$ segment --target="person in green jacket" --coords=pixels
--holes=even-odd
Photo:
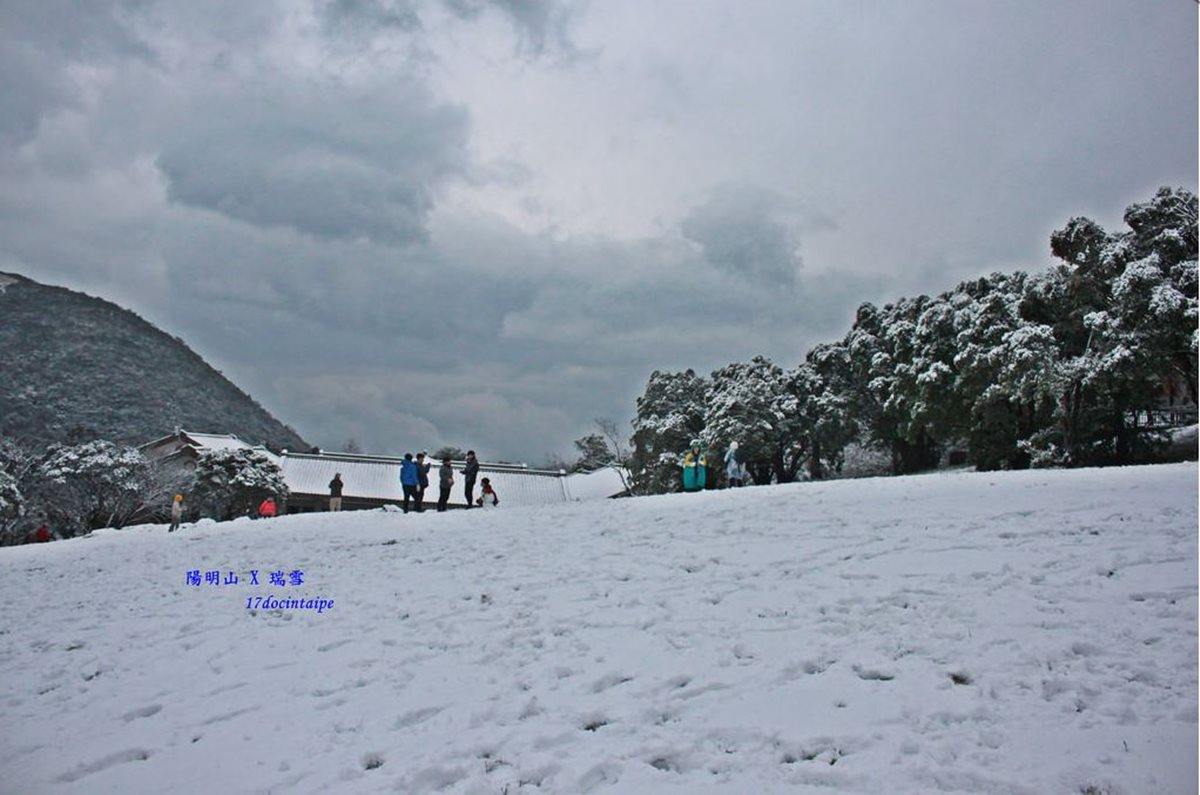
[[[684,454],[681,464],[683,471],[683,485],[684,491],[699,491],[704,489],[707,475],[707,455],[701,440],[696,439],[691,442],[690,450]]]

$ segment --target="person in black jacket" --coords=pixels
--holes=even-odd
[[[423,451],[417,454],[416,459],[417,470],[419,483],[416,495],[416,512],[423,512],[424,508],[423,504],[425,492],[429,485],[429,474],[432,464],[426,460],[427,451]]]
[[[442,465],[439,470],[439,485],[440,489],[437,507],[437,512],[443,512],[447,510],[447,506],[454,480],[451,460],[448,456],[443,459]]]
[[[465,496],[468,508],[474,507],[474,498],[473,494],[477,475],[479,470],[479,465],[474,450],[469,450],[466,455],[466,461],[463,471]]]
[[[335,473],[334,477],[329,484],[330,495],[329,508],[330,511],[340,511],[342,506],[342,497],[343,481],[341,480],[340,473]]]

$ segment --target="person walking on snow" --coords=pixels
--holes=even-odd
[[[481,480],[482,491],[481,495],[476,501],[476,505],[483,508],[493,508],[498,507],[499,502],[498,497],[492,486],[489,478],[485,477]]]
[[[330,511],[340,511],[342,506],[342,499],[343,481],[341,480],[340,473],[335,473],[334,477],[329,484],[330,495],[329,508]]]
[[[437,512],[443,512],[447,510],[447,504],[450,497],[452,486],[454,482],[453,471],[450,457],[446,456],[443,460],[442,464],[439,470],[439,485],[440,489],[437,507]]]
[[[699,491],[704,489],[707,475],[707,456],[701,440],[696,439],[691,442],[690,450],[683,456],[681,464],[683,471],[683,488],[685,492]]]
[[[277,506],[273,497],[268,497],[259,505],[258,512],[260,518],[274,518],[277,514]]]
[[[738,458],[738,441],[732,441],[728,450],[725,456],[725,466],[729,487],[740,487],[744,485],[744,470]]]
[[[403,512],[408,514],[410,499],[418,499],[419,481],[418,468],[411,453],[406,453],[401,465],[400,478],[403,494]]]
[[[479,464],[474,451],[470,449],[466,455],[466,462],[463,469],[464,485],[464,490],[467,507],[470,508],[474,506],[474,491],[476,479],[479,469]]]
[[[179,529],[184,509],[183,498],[182,494],[175,494],[171,509],[171,522],[168,533]]]

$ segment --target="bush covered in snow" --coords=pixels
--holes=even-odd
[[[198,459],[195,470],[195,482],[191,501],[193,509],[198,510],[201,515],[219,520],[226,520],[251,513],[267,496],[282,500],[289,494],[279,466],[260,451],[249,449],[207,451]]]
[[[32,499],[38,511],[60,535],[68,537],[103,527],[122,527],[143,512],[151,480],[150,466],[142,454],[134,448],[120,447],[108,441],[95,441],[77,445],[51,445],[31,475]]]

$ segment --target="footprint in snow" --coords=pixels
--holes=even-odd
[[[890,681],[896,678],[894,672],[878,668],[874,668],[857,665],[852,666],[856,675],[862,680]]]

